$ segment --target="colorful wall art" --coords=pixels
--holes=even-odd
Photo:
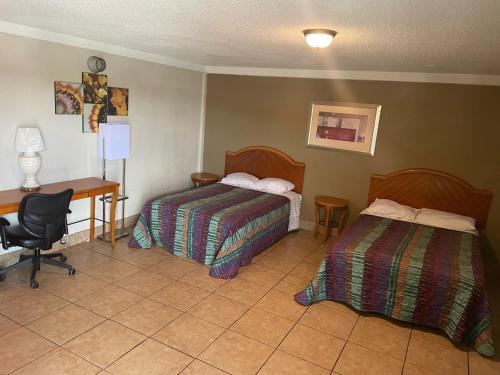
[[[102,104],[107,104],[107,77],[106,75],[83,72],[82,75],[82,81],[84,88],[84,99],[85,103]]]
[[[78,115],[82,115],[84,102],[83,97],[83,85],[79,83],[73,83],[67,82],[55,81],[54,84],[55,108],[55,114]]]
[[[87,72],[82,72],[82,83],[75,83],[59,81],[54,81],[55,114],[78,115],[82,116],[82,131],[85,133],[99,133],[99,123],[107,123],[107,116],[128,116],[129,96],[129,89],[125,88],[112,87],[108,87],[108,80],[107,75]]]
[[[102,104],[95,104],[85,103],[82,123],[82,131],[85,133],[98,133],[99,129],[99,123],[107,123],[106,105]]]
[[[128,89],[124,88],[108,87],[108,110],[107,114],[115,116],[128,116]]]

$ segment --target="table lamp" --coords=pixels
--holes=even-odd
[[[38,154],[38,152],[45,150],[44,142],[39,128],[33,127],[22,127],[17,129],[15,143],[15,151],[21,153],[18,159],[20,167],[24,174],[26,179],[20,190],[25,191],[36,191],[40,189],[40,185],[36,180],[36,176],[40,169],[41,165],[41,158]]]
[[[130,126],[127,124],[120,124],[104,123],[99,125],[99,158],[103,160],[103,180],[106,180],[106,160],[123,160],[123,165],[122,174],[121,193],[117,200],[122,202],[121,228],[120,233],[115,237],[118,239],[128,235],[124,230],[125,202],[128,198],[126,195],[125,178],[126,174],[126,160],[130,155]],[[98,238],[105,241],[109,241],[110,239],[106,237],[106,216],[105,203],[109,201],[112,198],[103,196],[100,200],[103,202],[103,231],[102,236],[98,236]]]

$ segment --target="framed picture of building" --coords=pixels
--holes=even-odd
[[[381,105],[371,104],[341,103],[313,102],[311,106],[311,111],[307,139],[307,146],[321,147],[326,148],[359,152],[374,155],[377,133],[379,122],[381,109]]]

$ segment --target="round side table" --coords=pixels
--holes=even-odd
[[[324,227],[323,242],[326,242],[330,234],[330,228],[337,228],[337,235],[341,233],[343,230],[346,218],[346,213],[348,209],[348,201],[344,199],[330,196],[315,196],[315,202],[316,218],[314,236],[318,235],[320,225]],[[338,223],[334,221],[335,212],[339,211],[339,218]],[[322,210],[324,211],[323,220],[320,219]]]
[[[191,179],[193,183],[194,187],[198,187],[208,185],[215,183],[219,180],[219,176],[215,174],[211,173],[202,172],[198,172],[196,173],[192,173],[191,175]]]

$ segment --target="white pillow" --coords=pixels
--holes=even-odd
[[[451,213],[427,208],[421,208],[416,217],[415,222],[419,224],[459,231],[477,233],[475,225],[476,221],[474,218]]]
[[[243,172],[238,172],[236,173],[232,173],[224,177],[220,182],[229,185],[245,188],[253,189],[255,183],[260,180],[253,175]]]
[[[413,222],[417,214],[417,209],[409,206],[402,205],[394,201],[386,199],[379,199],[377,198],[370,206],[361,212],[361,214],[366,214],[388,218],[398,220]]]
[[[289,181],[283,179],[277,178],[264,178],[255,183],[254,189],[274,194],[282,194],[292,190],[295,188],[295,185]]]

